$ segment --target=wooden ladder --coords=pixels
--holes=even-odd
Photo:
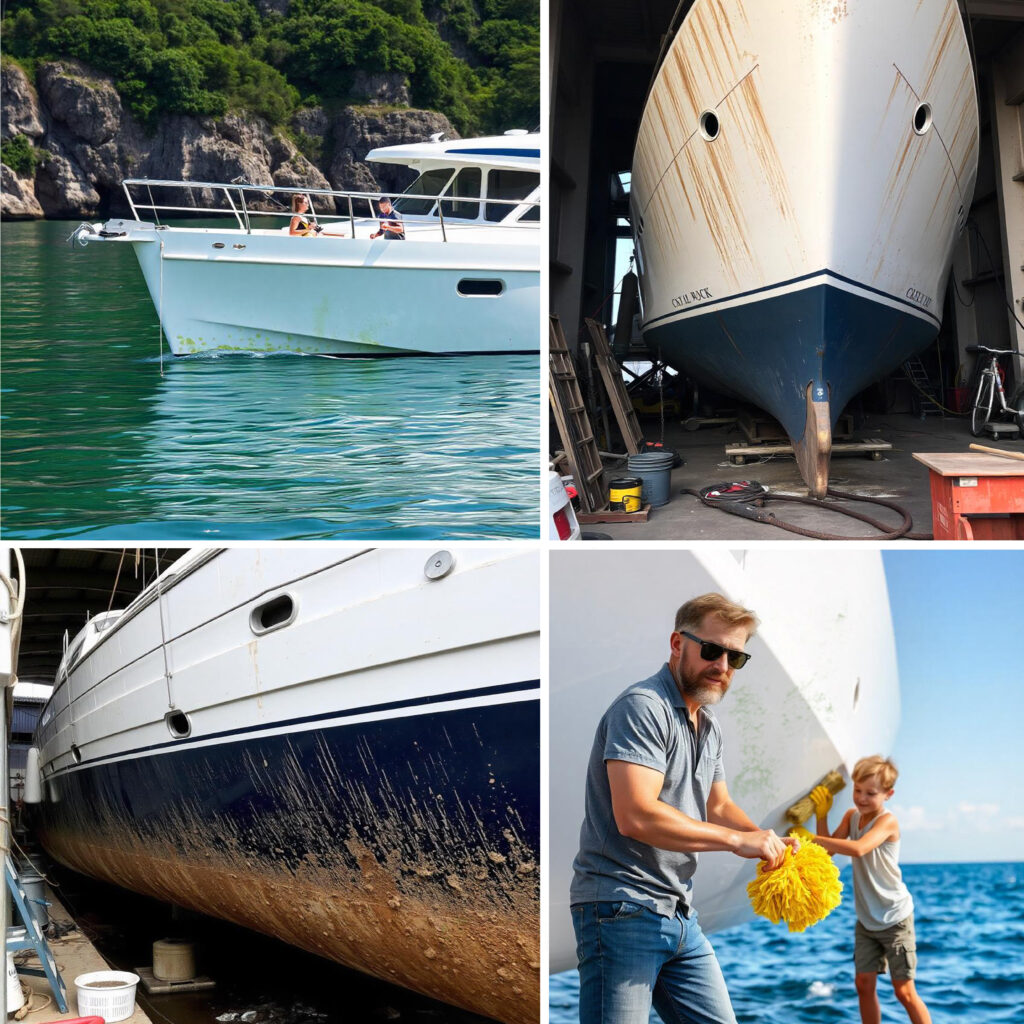
[[[596,361],[606,393],[611,403],[617,423],[628,453],[632,455],[638,454],[641,449],[642,434],[635,411],[626,389],[619,365],[613,355],[603,326],[591,318],[585,318],[585,322],[593,343]]]
[[[602,485],[603,468],[591,424],[587,415],[575,369],[558,316],[553,313],[550,317],[549,340],[549,397],[563,447],[570,464],[580,500],[581,510],[585,513],[597,512],[608,508],[608,500]]]

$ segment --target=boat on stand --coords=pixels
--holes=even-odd
[[[340,356],[452,355],[534,353],[539,351],[540,145],[538,134],[518,133],[469,140],[441,140],[379,148],[368,153],[367,161],[402,165],[418,172],[415,180],[393,203],[404,224],[404,239],[379,237],[381,194],[248,184],[129,179],[122,184],[133,216],[78,226],[71,239],[81,245],[114,244],[133,246],[172,354],[288,352]],[[289,234],[292,198],[300,193],[312,202],[312,220],[324,230],[313,237]],[[180,218],[204,218],[202,227]]]
[[[977,174],[979,134],[975,77],[961,13],[956,0],[844,0],[840,4],[795,0],[695,0],[679,7],[685,11],[646,99],[633,159],[630,205],[642,305],[641,328],[649,350],[713,389],[749,401],[777,419],[792,440],[801,474],[815,497],[826,493],[833,426],[850,399],[932,341],[939,330],[954,244],[966,222]]]
[[[176,562],[124,610],[98,615],[69,643],[37,731],[25,778],[40,841],[54,859],[86,875],[251,928],[385,980],[510,1024],[536,1023],[539,1012],[539,573],[537,553],[520,548],[386,549],[338,548],[194,550]]]
[[[723,733],[725,775],[731,797],[756,823],[782,834],[791,826],[784,813],[832,771],[848,782],[855,761],[871,753],[891,753],[901,711],[895,640],[882,559],[878,551],[778,551],[763,547],[737,552],[722,549],[594,552],[584,559],[553,550],[550,564],[549,753],[549,960],[552,973],[576,966],[576,947],[569,907],[569,888],[583,820],[587,766],[598,722],[612,701],[631,684],[655,672],[667,658],[676,609],[700,593],[719,592],[756,612],[762,622],[746,649],[753,655],[748,665],[734,674],[728,694],[712,709]],[[701,853],[692,892],[703,930],[712,932],[754,919],[745,886],[755,877],[756,862],[721,853]],[[630,599],[609,600],[609,580]]]

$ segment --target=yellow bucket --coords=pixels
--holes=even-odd
[[[616,478],[610,482],[610,507],[612,511],[635,512],[640,511],[642,507],[642,479],[635,477]]]

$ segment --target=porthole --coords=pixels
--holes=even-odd
[[[859,676],[854,687],[853,698],[853,708],[856,712],[859,703],[861,684]]]
[[[931,126],[932,122],[932,111],[929,103],[921,103],[917,107],[914,113],[913,122],[913,127],[916,134],[921,135],[925,134]]]
[[[76,764],[81,763],[82,759],[82,755],[80,750],[77,745],[71,743],[70,750],[71,754]]]
[[[172,736],[176,738],[187,738],[191,733],[191,722],[187,714],[180,710],[175,709],[166,713],[164,717],[167,726]]]
[[[700,132],[704,139],[708,141],[712,141],[718,137],[720,129],[719,119],[713,111],[708,110],[702,113],[700,117]]]
[[[221,249],[225,248],[225,243],[221,242],[216,242],[211,245],[215,249]]]
[[[504,290],[504,285],[502,281],[495,279],[461,279],[458,283],[457,288],[458,294],[464,296],[497,296],[502,294]]]
[[[260,635],[275,629],[284,627],[293,621],[297,613],[297,604],[290,594],[281,594],[253,609],[250,618],[250,628],[255,634]]]

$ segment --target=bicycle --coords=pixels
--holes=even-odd
[[[978,385],[970,416],[970,429],[973,436],[977,437],[982,434],[985,426],[991,419],[996,396],[998,396],[999,407],[996,413],[1013,415],[1022,436],[1024,433],[1024,387],[1018,387],[1015,397],[1008,404],[998,363],[998,355],[1017,355],[1013,350],[994,350],[981,345],[967,347],[966,351],[974,353],[983,353],[989,357],[986,363],[980,364]]]

